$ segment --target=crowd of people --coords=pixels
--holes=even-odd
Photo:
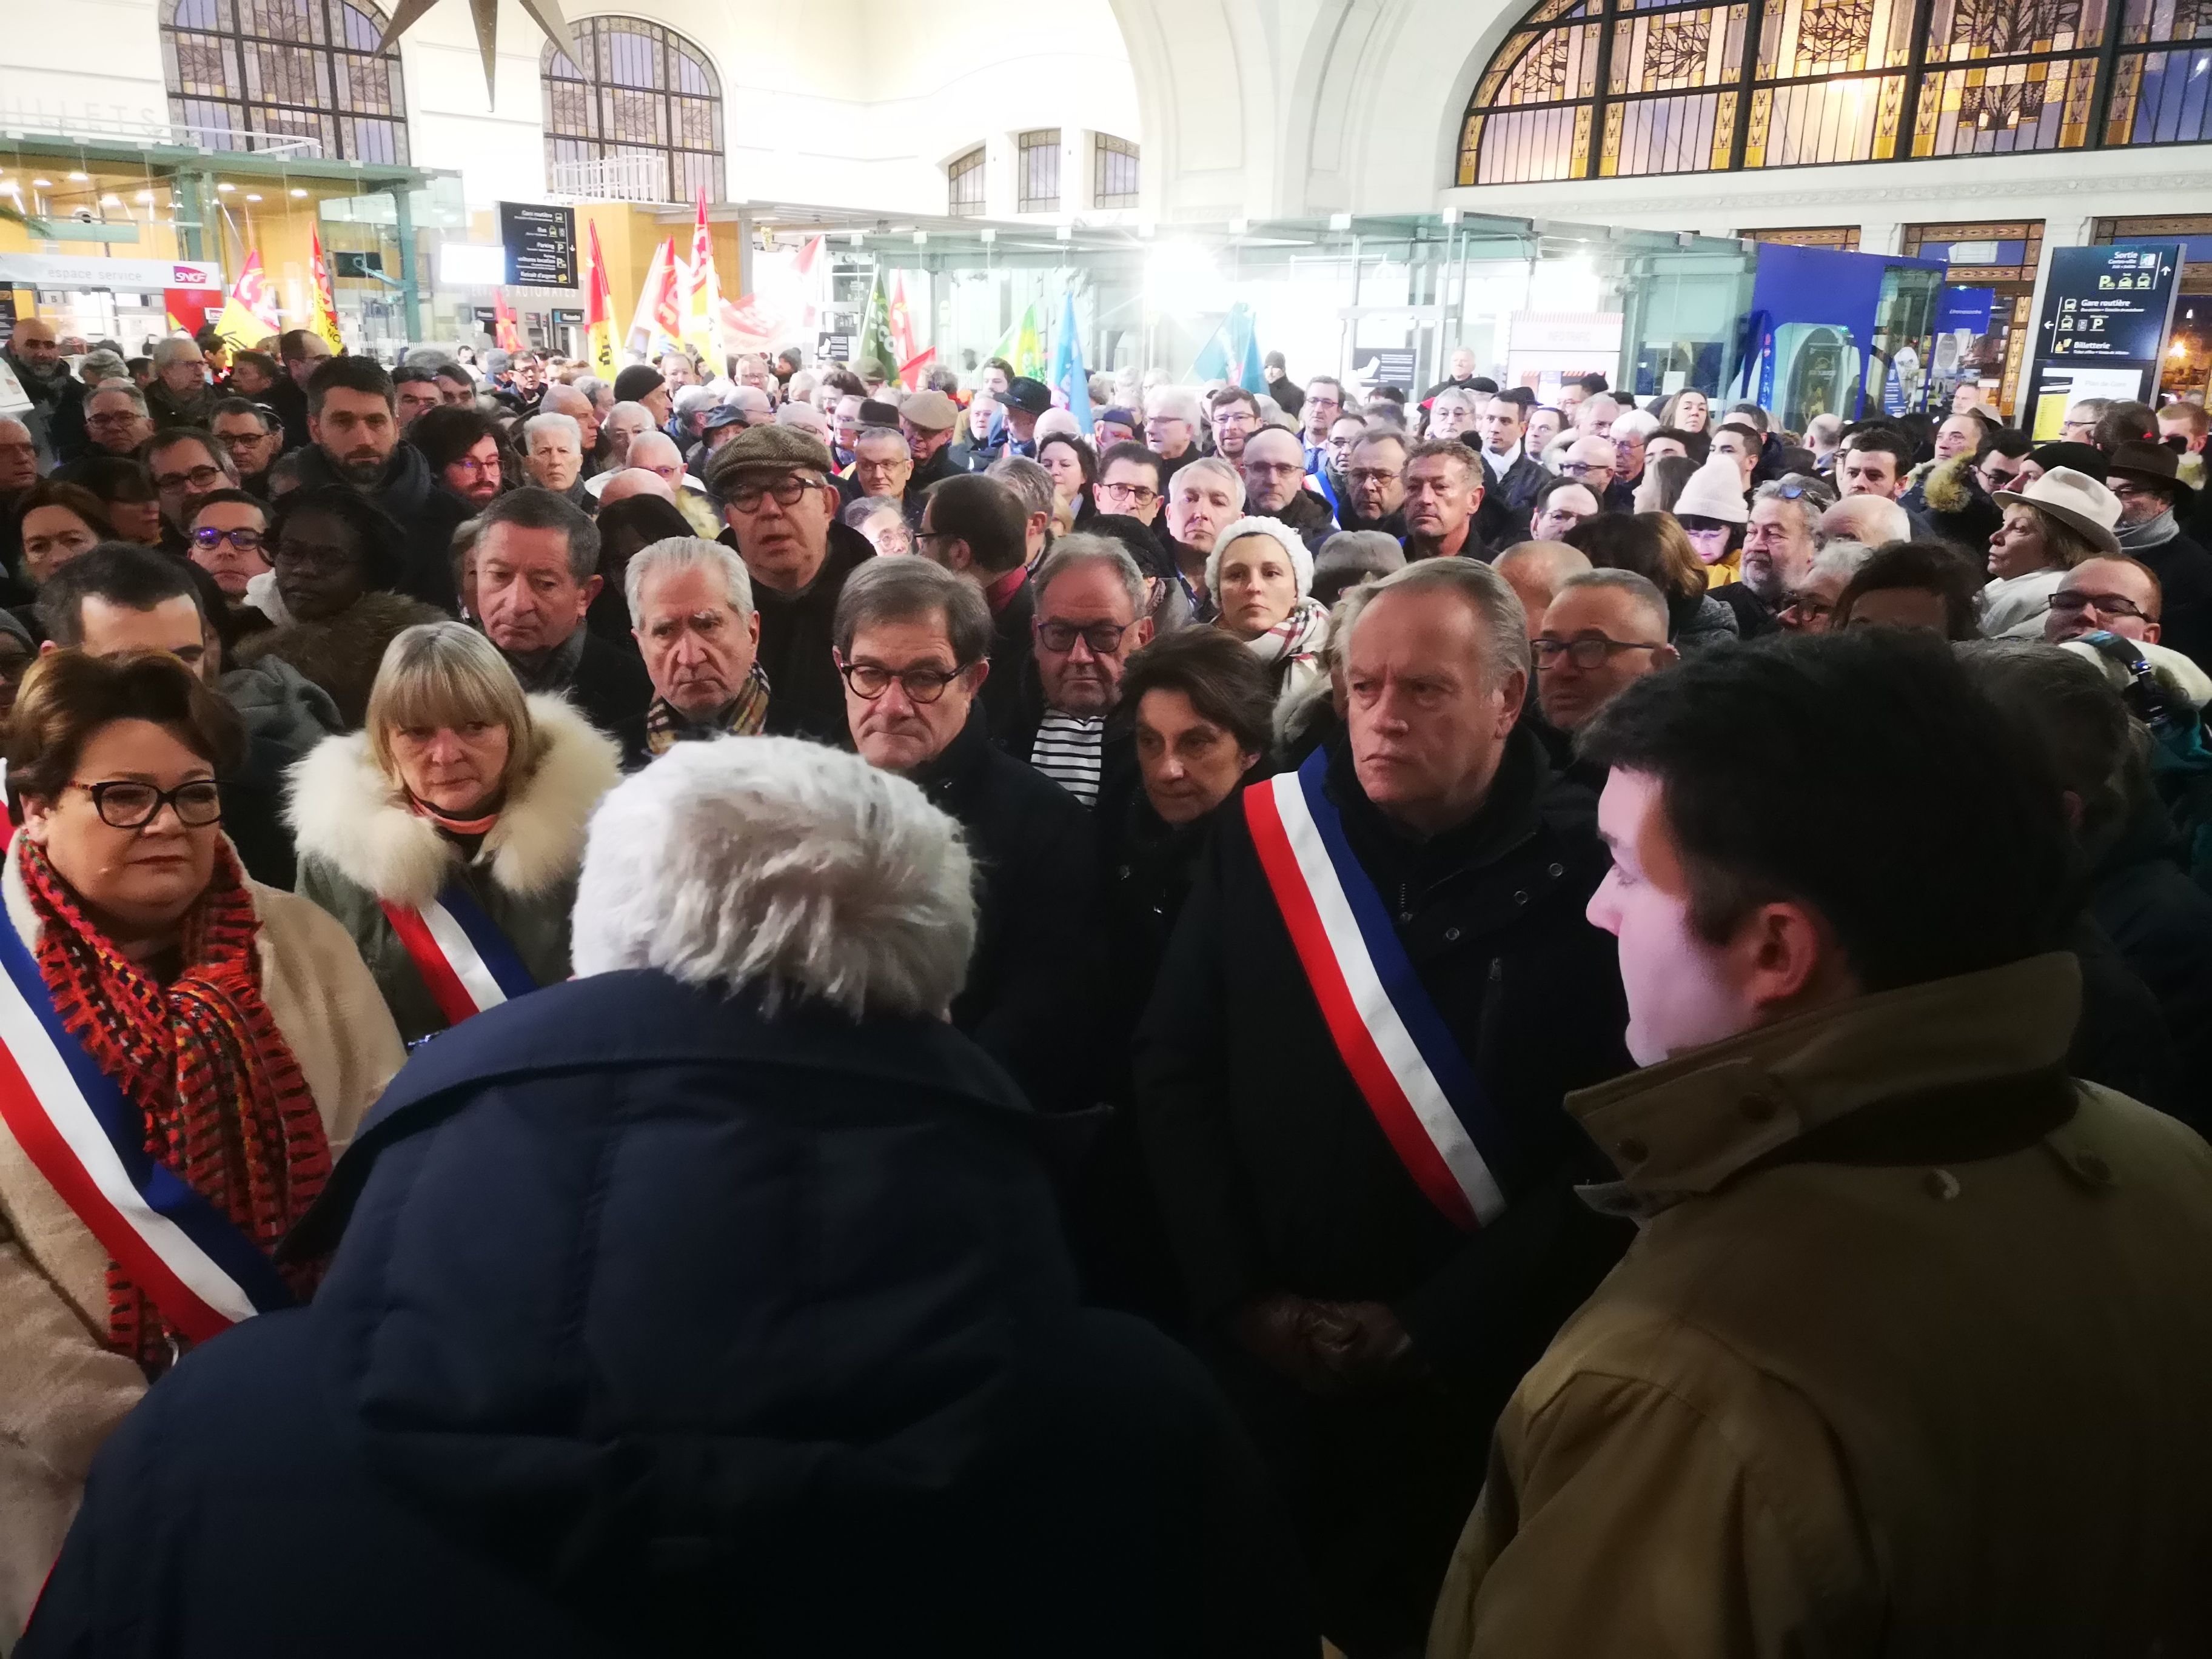
[[[557,356],[421,350],[391,366],[293,331],[247,351],[178,335],[138,360],[22,318],[3,350],[33,407],[0,423],[0,680],[9,824],[0,957],[0,1653],[806,1652],[1519,1656],[2212,1652],[2212,527],[2203,406],[2082,401],[2039,444],[1964,387],[1944,415],[1781,422],[1692,387],[1639,402],[1594,376],[1539,395],[1480,378],[1468,351],[1425,393],[1267,368],[1267,391],[1102,373],[1086,411],[997,358],[902,389],[864,366],[669,353],[602,380]]]

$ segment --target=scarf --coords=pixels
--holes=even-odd
[[[1315,660],[1325,642],[1329,618],[1328,611],[1310,597],[1301,599],[1284,620],[1247,644],[1263,664],[1283,666]]]
[[[1741,581],[1741,552],[1740,546],[1722,560],[1705,567],[1708,590]]]
[[[580,623],[561,644],[547,651],[526,656],[503,653],[526,692],[562,694],[569,689],[585,649],[586,629]]]
[[[654,757],[665,753],[679,742],[712,739],[721,737],[757,735],[763,728],[768,709],[770,686],[763,670],[756,661],[738,695],[724,708],[703,720],[692,720],[660,696],[655,696],[646,715],[647,747]]]
[[[185,1180],[258,1247],[270,1254],[322,1190],[331,1169],[330,1147],[314,1099],[262,995],[256,942],[260,926],[234,854],[222,848],[211,883],[181,926],[183,969],[167,985],[126,958],[88,921],[36,843],[22,843],[21,873],[40,929],[37,960],[62,1024],[142,1116],[146,1152]],[[107,1271],[110,1346],[158,1376],[187,1346],[149,1297],[111,1261]],[[296,1294],[311,1291],[319,1267],[283,1270]]]
[[[2178,538],[2180,532],[2172,509],[2169,507],[2155,517],[2133,526],[2115,526],[2115,535],[2122,549],[2137,549],[2160,546]]]

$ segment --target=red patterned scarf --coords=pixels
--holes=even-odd
[[[146,1152],[174,1170],[262,1249],[270,1251],[323,1188],[331,1165],[327,1138],[312,1094],[261,994],[256,941],[260,925],[234,855],[222,847],[211,884],[180,926],[182,971],[166,984],[124,957],[88,920],[37,844],[24,842],[21,871],[40,928],[38,963],[63,1024],[143,1116]],[[110,1344],[156,1376],[185,1345],[145,1294],[111,1261],[107,1274]],[[286,1273],[295,1291],[305,1295],[319,1269]]]

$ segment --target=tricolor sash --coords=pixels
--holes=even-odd
[[[141,1114],[63,1025],[33,957],[5,916],[0,917],[0,1116],[35,1167],[130,1279],[148,1295],[169,1326],[197,1344],[256,1314],[292,1305],[289,1291],[262,1251],[196,1189],[145,1150]]]
[[[458,881],[451,882],[437,898],[419,908],[382,901],[380,906],[450,1025],[458,1025],[473,1015],[538,988],[537,983],[513,946],[478,903]]]
[[[1296,773],[1279,775],[1243,792],[1247,820],[1267,878],[1340,1056],[1400,1160],[1430,1200],[1458,1226],[1472,1231],[1501,1214],[1506,1200],[1483,1146],[1502,1148],[1506,1143],[1483,1090],[1413,968],[1379,893],[1350,848],[1338,812],[1323,789],[1328,754],[1317,750]]]

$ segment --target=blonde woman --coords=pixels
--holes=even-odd
[[[387,647],[371,693],[363,731],[327,739],[292,770],[289,811],[299,855],[298,888],[347,927],[410,1043],[447,1028],[486,1006],[569,976],[569,915],[589,816],[619,776],[617,746],[561,698],[525,695],[504,659],[485,637],[456,622],[411,627]]]

